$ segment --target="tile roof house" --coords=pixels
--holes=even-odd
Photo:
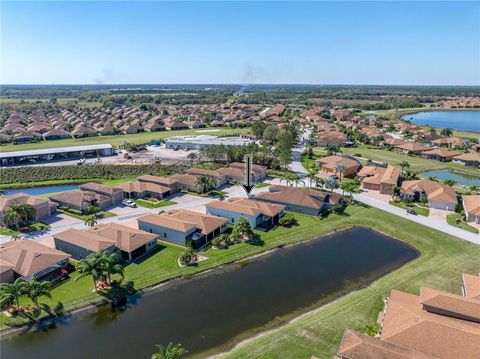
[[[24,193],[16,193],[18,194],[10,195],[0,196],[0,224],[3,220],[4,211],[13,204],[26,204],[30,205],[34,207],[36,212],[36,216],[35,220],[38,221],[48,218],[56,212],[56,204],[48,200],[49,199],[34,196]]]
[[[344,155],[333,155],[320,158],[316,162],[317,165],[322,166],[322,172],[323,172],[329,175],[335,175],[343,177],[350,177],[356,175],[361,166],[360,162],[354,158],[350,156]],[[339,173],[337,170],[337,165],[342,165],[346,167],[343,173]]]
[[[171,192],[171,188],[156,183],[148,182],[131,181],[120,184],[114,187],[122,190],[124,194],[127,198],[141,198],[150,197],[160,199],[170,196]]]
[[[462,290],[463,292],[463,296],[468,299],[480,300],[480,274],[475,275],[464,273],[462,274],[463,280]]]
[[[359,171],[357,175],[362,179],[362,187],[365,189],[373,190],[377,191],[381,194],[393,195],[394,193],[395,187],[398,183],[400,175],[401,170],[397,167],[388,165],[387,167],[373,166],[369,165],[364,167]]]
[[[283,205],[265,202],[253,199],[235,198],[230,198],[230,199],[223,201],[216,200],[208,202],[206,205],[206,210],[208,214],[225,218],[231,223],[235,223],[241,218],[247,219],[253,229],[257,228],[267,230],[278,223],[279,219],[284,213],[285,206]]]
[[[109,254],[114,253],[118,253],[118,249],[116,247],[116,242],[114,239],[101,236],[91,231],[82,231],[72,228],[65,231],[57,233],[53,235],[56,250],[57,249],[70,254],[74,259],[79,260],[86,258],[90,254],[101,251],[105,251]]]
[[[441,146],[445,146],[455,148],[465,148],[468,146],[469,142],[466,140],[462,138],[456,137],[445,137],[447,138],[442,138],[435,140],[432,141],[433,144]]]
[[[50,200],[58,205],[70,208],[81,211],[86,211],[91,206],[97,206],[102,209],[105,209],[111,206],[111,199],[107,196],[99,194],[94,192],[88,191],[79,191],[74,190],[70,191],[66,191],[51,195],[49,198]]]
[[[41,280],[51,280],[56,278],[59,274],[60,269],[64,268],[68,263],[69,254],[63,252],[49,247],[31,240],[20,240],[7,242],[0,244],[0,283],[11,283],[17,278],[21,278],[27,281],[34,279]]]
[[[436,147],[438,148],[433,148],[420,152],[420,156],[425,158],[430,159],[441,161],[443,162],[450,161],[456,156],[460,155],[460,153],[455,151],[452,151],[444,148]]]
[[[159,240],[166,241],[177,245],[186,246],[189,242],[196,249],[200,248],[207,244],[215,237],[226,230],[227,219],[187,210],[180,209],[178,210],[173,210],[167,213],[158,214],[147,214],[138,218],[138,225],[141,230],[159,235]]]
[[[285,205],[286,209],[288,210],[315,215],[319,215],[322,211],[330,208],[341,201],[342,197],[341,195],[307,188],[296,188],[278,185],[269,186],[269,192],[264,192],[256,195],[255,198],[257,200]]]
[[[326,131],[318,133],[317,138],[317,145],[320,146],[337,145],[335,146],[341,145],[347,142],[348,140],[347,136],[343,133],[339,131]]]
[[[457,197],[455,192],[451,187],[439,182],[428,180],[412,180],[410,181],[404,181],[401,186],[400,191],[401,196],[416,201],[420,200],[420,196],[425,195],[427,198],[429,207],[443,210],[454,211],[457,204]]]
[[[149,182],[153,183],[167,187],[169,187],[171,191],[171,193],[177,192],[179,189],[179,184],[177,180],[173,178],[169,177],[161,177],[150,175],[144,175],[137,178],[137,181],[142,182]]]
[[[85,191],[94,192],[107,197],[110,198],[111,205],[117,205],[121,203],[123,199],[123,191],[120,189],[115,187],[99,184],[94,182],[90,182],[85,184],[80,185],[80,190]]]
[[[480,195],[464,195],[462,199],[463,205],[463,206],[465,213],[466,221],[475,223],[480,224]]]
[[[425,151],[429,149],[429,147],[423,146],[417,143],[413,142],[404,142],[404,143],[397,145],[392,146],[398,151],[407,154],[418,154]]]
[[[54,140],[70,138],[71,137],[69,133],[66,131],[62,129],[53,129],[49,131],[44,133],[43,136],[45,140]]]
[[[470,153],[465,153],[457,156],[452,159],[453,162],[462,164],[466,166],[480,167],[480,153],[476,152],[468,152]]]
[[[128,261],[134,260],[152,251],[157,245],[156,238],[159,236],[141,230],[115,223],[107,223],[98,225],[88,231],[105,238],[113,240],[116,244],[115,245],[120,251],[121,258]]]

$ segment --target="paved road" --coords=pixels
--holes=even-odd
[[[304,152],[306,148],[306,144],[309,138],[310,134],[310,129],[304,129],[300,142],[292,150],[292,161],[289,166],[290,170],[295,172],[300,175],[306,175],[308,172],[301,163],[301,156],[303,152]]]

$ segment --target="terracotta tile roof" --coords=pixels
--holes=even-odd
[[[126,182],[116,186],[116,187],[128,193],[135,192],[139,193],[147,191],[155,193],[165,193],[171,190],[171,188],[155,183],[151,182],[139,182],[133,181],[131,182]]]
[[[116,242],[116,247],[121,250],[129,253],[155,239],[158,236],[141,230],[115,223],[107,223],[98,225],[88,231],[100,236]]]
[[[456,160],[469,161],[476,162],[480,162],[480,153],[476,152],[470,152],[468,153],[462,154],[453,158]]]
[[[55,194],[49,197],[53,201],[64,203],[68,205],[79,207],[83,207],[85,205],[89,205],[93,200],[97,200],[100,203],[110,202],[110,198],[106,196],[94,192],[84,191],[78,191],[72,190],[74,191],[66,191]]]
[[[177,231],[183,232],[187,232],[191,230],[196,227],[195,223],[185,221],[172,217],[166,213],[160,214],[147,214],[138,218],[137,221],[151,224],[167,228],[173,229]]]
[[[144,175],[137,178],[138,181],[142,181],[156,183],[163,185],[167,185],[168,186],[177,183],[177,180],[174,179],[170,177],[161,177],[150,175]]]
[[[13,204],[27,204],[37,208],[53,205],[48,199],[34,196],[24,193],[16,193],[18,194],[10,195],[0,196],[0,211],[2,212]]]
[[[455,191],[451,187],[441,183],[435,181],[427,180],[412,180],[410,181],[404,181],[401,186],[400,192],[407,194],[412,195],[416,192],[424,192],[429,200],[433,200],[446,202],[451,203],[457,203],[457,199]]]
[[[335,167],[340,164],[346,166],[347,170],[352,168],[357,169],[360,167],[360,163],[356,159],[344,156],[338,155],[331,155],[333,156],[329,156],[318,159],[317,162],[321,164],[324,168],[329,168],[327,169],[335,170]]]
[[[115,187],[104,185],[92,182],[81,185],[79,189],[86,191],[98,192],[96,193],[111,195],[120,191],[121,190]]]
[[[460,153],[456,151],[452,151],[445,148],[437,147],[438,148],[429,149],[421,152],[422,155],[434,155],[447,158],[451,158],[459,155]]]
[[[0,244],[0,252],[3,268],[8,268],[9,266],[14,269],[15,272],[24,277],[28,277],[45,269],[57,263],[70,257],[68,254],[38,243],[32,240],[20,240],[18,241],[12,241]]]
[[[360,359],[435,359],[435,357],[428,354],[422,353],[406,347],[392,343],[387,342],[379,339],[355,332],[348,329],[345,332],[340,346],[338,352],[339,358]]]
[[[268,187],[270,192],[264,192],[256,195],[256,198],[261,200],[270,201],[287,205],[289,204],[294,205],[298,205],[309,208],[321,209],[325,203],[336,204],[341,198],[341,196],[335,193],[331,193],[305,188],[298,188],[276,185]]]
[[[400,168],[393,166],[388,165],[387,167],[371,166],[366,166],[361,169],[357,175],[360,177],[365,177],[363,182],[367,183],[378,184],[390,184],[395,185],[398,181],[400,174]]]
[[[425,310],[432,312],[432,310],[441,310],[449,313],[449,316],[461,319],[463,318],[470,318],[480,323],[480,301],[478,300],[470,299],[457,295],[428,288],[421,288],[420,298],[420,302]]]
[[[207,206],[224,210],[242,214],[255,216],[261,214],[267,216],[272,217],[284,210],[285,206],[277,204],[267,203],[250,199],[236,198],[232,198],[224,201],[215,200],[207,203],[206,207]]]
[[[115,240],[106,238],[89,231],[80,231],[72,228],[65,231],[54,234],[54,239],[59,239],[63,241],[95,252],[99,251],[104,250],[113,246],[116,244]]]
[[[225,218],[219,217],[188,210],[180,209],[169,211],[169,217],[179,220],[185,221],[189,223],[194,223],[197,228],[200,229],[202,234],[206,234],[210,233],[214,230],[227,223],[229,221]]]
[[[422,310],[419,296],[392,290],[389,301],[386,308],[381,335],[382,340],[404,346],[442,359],[459,358],[480,358],[480,324],[469,321],[453,318],[429,312]]]
[[[480,300],[480,274],[476,275],[466,274],[468,273],[463,273],[463,285],[465,293],[465,298]]]

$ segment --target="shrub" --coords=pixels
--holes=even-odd
[[[194,262],[195,262],[198,257],[196,253],[192,247],[188,247],[180,254],[179,259],[180,263],[184,265],[188,265],[193,263]]]
[[[295,223],[296,221],[293,215],[294,214],[288,213],[279,219],[279,224],[285,227],[289,227]]]

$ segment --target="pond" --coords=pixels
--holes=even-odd
[[[429,112],[422,112],[413,114],[409,114],[402,116],[402,119],[409,120],[413,123],[419,125],[428,125],[437,128],[449,128],[466,131],[480,131],[480,111],[431,111]]]
[[[443,181],[448,179],[452,180],[461,185],[468,186],[480,186],[480,176],[475,176],[462,173],[445,170],[435,170],[433,171],[429,171],[420,173],[421,176],[427,177],[434,177],[438,180]]]
[[[113,311],[107,306],[84,312],[63,320],[53,328],[8,336],[2,340],[2,359],[27,358],[46,359],[63,357],[68,353],[68,358],[149,358],[155,350],[155,344],[180,343],[189,350],[189,354],[204,356],[208,353],[225,349],[234,342],[279,318],[286,319],[330,301],[353,290],[364,287],[391,271],[416,258],[420,253],[409,245],[369,229],[353,228],[297,245],[279,249],[266,255],[186,279],[177,280],[146,293],[132,296],[125,311]]]
[[[7,195],[11,195],[19,193],[26,193],[32,195],[40,195],[59,192],[73,190],[77,190],[79,189],[79,185],[54,185],[50,186],[45,186],[26,188],[15,189],[7,190]]]

